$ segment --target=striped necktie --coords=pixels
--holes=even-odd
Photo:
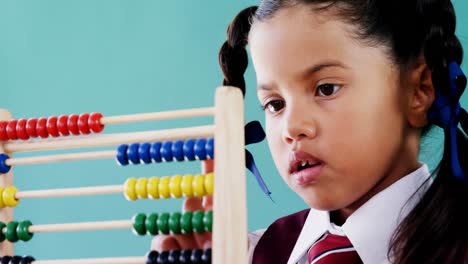
[[[326,232],[322,237],[313,244],[309,251],[308,258],[310,264],[361,264],[362,261],[353,246],[349,240],[346,236],[335,235],[328,232]]]

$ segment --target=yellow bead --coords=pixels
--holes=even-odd
[[[204,175],[198,174],[194,177],[192,184],[194,195],[194,196],[199,197],[206,195],[206,192],[204,186]]]
[[[148,198],[147,188],[147,184],[148,180],[147,178],[139,178],[136,183],[135,189],[137,194],[138,199],[144,199]]]
[[[124,191],[126,199],[132,201],[138,200],[137,199],[136,186],[137,179],[135,178],[129,178],[125,183]]]
[[[205,189],[208,195],[213,195],[214,183],[214,175],[213,173],[209,173],[205,175],[205,180],[204,185],[205,183]]]
[[[3,200],[3,196],[4,188],[0,187],[0,208],[4,208],[6,206]]]
[[[19,200],[15,198],[15,196],[18,190],[13,186],[8,186],[10,187],[6,187],[3,191],[2,196],[4,204],[9,207],[15,207],[19,202]]]
[[[169,185],[171,196],[174,198],[178,198],[182,197],[182,191],[181,187],[182,177],[181,175],[176,175],[172,177],[171,177]]]
[[[151,177],[148,182],[147,185],[147,190],[148,194],[151,199],[159,199],[159,178],[157,177]]]
[[[169,189],[170,178],[169,176],[165,176],[161,178],[160,177],[159,188],[158,187],[160,198],[166,198],[164,199],[170,198],[170,187]]]
[[[193,190],[192,185],[193,179],[193,175],[189,174],[187,175],[185,175],[182,179],[181,186],[183,195],[188,198],[193,197]]]

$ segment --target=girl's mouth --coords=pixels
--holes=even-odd
[[[304,185],[313,182],[317,180],[323,166],[324,162],[305,152],[293,152],[290,156],[289,173],[294,179],[298,185]]]

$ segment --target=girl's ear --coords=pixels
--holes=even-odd
[[[418,63],[416,67],[411,69],[411,71],[408,76],[409,77],[410,91],[408,103],[408,121],[410,125],[417,128],[421,128],[427,125],[428,121],[427,117],[427,113],[429,109],[434,101],[435,97],[435,89],[432,80],[432,73],[427,64],[425,62],[421,63]]]

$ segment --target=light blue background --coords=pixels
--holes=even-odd
[[[229,1],[161,1],[85,0],[79,1],[45,0],[41,1],[0,1],[0,107],[10,110],[15,118],[47,116],[98,111],[106,116],[208,106],[213,104],[214,91],[222,79],[217,60],[218,50],[224,40],[227,25],[239,10],[258,2],[245,0]],[[14,169],[15,185],[21,190],[121,184],[128,177],[159,176],[199,172],[199,163],[176,166],[168,164],[119,168],[112,159],[29,166],[19,166]],[[137,212],[179,211],[181,200],[127,202],[122,195],[102,196],[24,200],[15,210],[15,220],[29,219],[35,224],[128,219]],[[150,246],[150,238],[135,237],[130,230],[37,234],[29,243],[17,242],[16,253],[33,255],[38,259],[145,255]],[[248,174],[249,229],[263,228],[280,216],[305,208],[305,204],[283,184],[273,165],[266,143],[251,148],[277,203],[272,203],[262,194],[252,176]],[[105,133],[205,124],[212,122],[208,117],[196,120],[109,126]],[[255,81],[253,70],[250,66],[246,75],[247,86],[246,109],[247,120],[264,119],[254,93]],[[455,4],[458,15],[458,34],[468,51],[468,5],[466,1],[456,0]],[[434,133],[422,149],[423,159],[433,164],[438,160],[432,153],[440,147],[440,133]],[[468,106],[466,94],[462,104]],[[466,62],[463,68],[468,72]]]

